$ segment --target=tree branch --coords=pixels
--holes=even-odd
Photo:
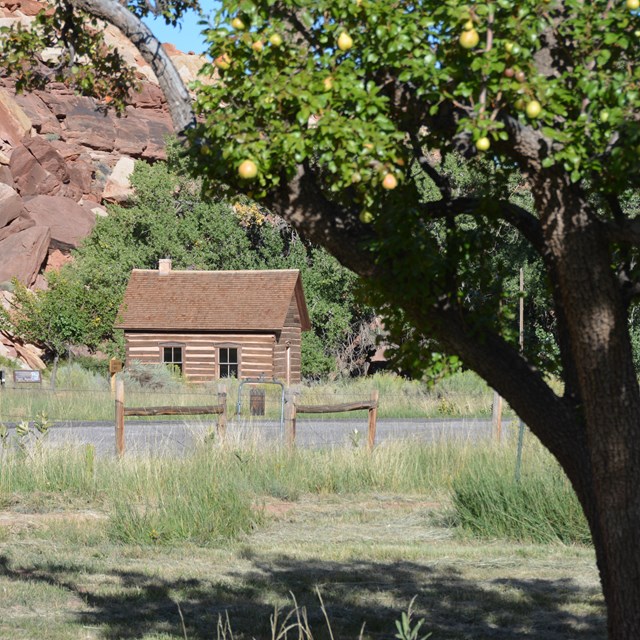
[[[624,219],[616,219],[602,222],[610,242],[615,242],[624,245],[640,245],[640,219],[629,219],[625,217]]]
[[[517,229],[529,242],[539,255],[543,255],[545,251],[545,243],[540,223],[538,219],[527,210],[511,202],[499,201],[499,205],[501,209],[501,217]]]
[[[120,30],[136,47],[146,62],[150,65],[156,76],[167,101],[176,133],[181,136],[196,123],[191,97],[170,58],[166,53],[158,40],[144,23],[124,6],[116,0],[67,0],[75,9],[88,13],[111,24]]]
[[[448,350],[459,355],[466,366],[474,370],[504,397],[508,398],[511,406],[542,442],[562,463],[570,478],[577,479],[584,470],[580,468],[581,460],[587,459],[577,453],[586,451],[587,443],[580,413],[574,398],[561,398],[554,393],[537,370],[524,359],[515,346],[511,345],[498,335],[483,328],[480,332],[469,325],[458,307],[454,308],[447,302],[429,304],[422,300],[413,298],[402,305],[412,325],[418,327],[428,327],[430,337],[434,338]],[[398,291],[387,291],[391,303],[398,303]]]
[[[371,226],[360,222],[357,209],[343,206],[328,199],[320,186],[320,182],[308,163],[297,167],[294,177],[282,176],[280,186],[269,194],[264,202],[266,206],[292,224],[300,234],[318,244],[327,247],[340,262],[357,273],[369,276],[373,274],[375,265],[370,252],[358,250],[376,237]]]
[[[296,11],[287,7],[280,2],[277,2],[273,7],[275,14],[281,18],[287,25],[292,33],[294,33],[301,37],[310,47],[318,48],[319,44],[312,30],[306,28]]]
[[[489,217],[493,214],[497,218],[504,220],[518,230],[541,257],[544,251],[544,240],[539,220],[525,209],[508,201],[496,201],[473,197],[462,197],[454,199],[442,200],[423,204],[430,218],[442,218],[464,214],[480,212]],[[493,212],[496,207],[498,212]]]
[[[414,157],[420,167],[424,172],[434,183],[439,190],[444,200],[449,200],[452,195],[452,189],[450,181],[448,177],[438,172],[431,163],[428,157],[423,154],[422,147],[415,131],[409,132],[409,135]]]

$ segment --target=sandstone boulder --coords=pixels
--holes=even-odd
[[[0,263],[0,283],[8,281],[15,277],[27,286],[33,283],[47,255],[50,241],[50,232],[48,227],[40,226],[35,226],[12,235],[0,242],[0,255],[2,259]]]
[[[12,345],[8,344],[8,339],[6,344],[2,339],[0,335],[0,356],[8,359],[13,360],[17,357],[17,353]]]
[[[135,162],[132,158],[124,156],[116,164],[105,186],[102,196],[105,201],[117,203],[121,203],[125,202],[131,198],[133,191],[129,179],[134,169]]]
[[[107,217],[108,213],[106,209],[102,206],[90,200],[84,200],[80,204],[88,211],[96,217]]]
[[[113,151],[116,135],[113,112],[105,112],[97,108],[97,103],[91,98],[80,97],[74,99],[73,104],[69,103],[66,113],[65,127],[60,135],[62,140],[79,143],[86,147],[106,151]]]
[[[20,216],[23,210],[22,200],[18,194],[13,188],[6,184],[0,182],[0,233],[4,227]]]
[[[73,258],[69,255],[64,253],[58,249],[53,249],[49,254],[47,260],[45,269],[45,273],[48,273],[52,271],[59,271],[61,267],[73,261]]]
[[[50,230],[51,244],[52,248],[67,250],[78,246],[82,239],[89,235],[95,224],[95,216],[73,200],[64,197],[39,195],[37,196],[24,198],[24,205],[28,218],[34,220],[37,226],[47,226]]]
[[[144,83],[142,86],[140,91],[131,91],[128,97],[128,101],[134,108],[151,109],[157,110],[162,109],[166,102],[166,100],[162,91],[157,85],[149,83]]]
[[[157,115],[159,116],[153,116],[149,115],[147,119],[147,125],[149,132],[149,136],[147,145],[141,157],[151,161],[166,160],[166,145],[167,137],[171,135],[173,131],[170,120],[167,116]]]
[[[30,369],[45,370],[46,366],[42,359],[29,348],[28,347],[32,345],[23,345],[16,341],[14,346],[19,358],[25,362]]]
[[[32,93],[24,93],[15,95],[15,99],[30,120],[36,132],[45,135],[55,136],[60,134],[61,128],[58,120],[43,100],[42,96],[47,95],[42,92],[34,92]]]
[[[116,138],[115,143],[115,152],[135,158],[145,158],[153,161],[166,159],[166,140],[173,132],[171,121],[167,113],[129,106],[126,110],[126,116],[115,121]]]
[[[10,159],[10,168],[17,189],[22,196],[45,194],[55,195],[61,191],[64,184],[70,182],[70,176],[63,158],[46,139],[38,137],[24,138],[22,142],[13,152]]]
[[[32,220],[24,217],[20,217],[15,219],[8,225],[0,229],[0,241],[1,241],[10,236],[25,230],[31,227],[35,226],[35,222]]]
[[[75,160],[66,162],[70,178],[70,184],[78,188],[81,195],[92,193],[93,181],[93,168],[90,163],[81,157]]]
[[[54,250],[68,251],[92,230],[97,215],[106,215],[104,208],[99,206],[102,200],[121,203],[131,198],[132,191],[129,181],[135,158],[153,162],[166,159],[165,144],[173,129],[165,98],[149,65],[141,59],[136,49],[116,28],[106,25],[104,31],[106,39],[135,67],[142,80],[142,91],[129,96],[129,105],[121,118],[91,98],[76,95],[73,89],[61,83],[49,83],[45,89],[21,94],[15,93],[15,79],[0,76],[0,284],[15,275],[32,287],[37,282],[33,270],[43,265],[45,248],[50,251],[50,267],[58,258]],[[35,0],[0,0],[0,26],[33,23],[33,17],[42,9],[49,11],[51,5]],[[163,45],[187,83],[193,80],[205,59],[201,56],[183,54],[171,45]],[[45,54],[59,55],[53,50]],[[52,238],[43,239],[48,232]]]
[[[33,0],[5,0],[4,5],[6,8],[12,11],[18,11],[25,16],[35,16],[44,8],[43,3]]]
[[[15,146],[31,131],[32,123],[24,111],[11,95],[5,90],[0,87],[0,138]]]
[[[5,184],[13,188],[14,184],[13,177],[10,170],[8,166],[4,166],[1,162],[0,164],[0,183]]]

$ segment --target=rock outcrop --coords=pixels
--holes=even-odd
[[[40,270],[44,266],[48,252],[51,238],[50,228],[46,226],[33,226],[13,234],[0,242],[0,283],[8,281],[15,277],[28,286],[34,283]]]
[[[165,100],[152,71],[129,41],[113,27],[106,25],[104,32],[107,43],[117,48],[128,63],[136,68],[141,82],[141,91],[130,96],[130,102],[121,117],[94,99],[77,95],[64,84],[50,84],[45,91],[17,95],[12,78],[0,76],[0,288],[15,277],[28,286],[41,286],[43,279],[39,274],[56,267],[68,260],[69,251],[77,246],[93,227],[97,216],[106,214],[102,203],[123,203],[131,196],[129,178],[136,158],[152,162],[165,159],[166,139],[173,131]],[[36,0],[0,0],[0,27],[18,23],[27,26],[47,4]],[[186,83],[194,80],[204,60],[201,56],[181,53],[171,45],[164,45]]]

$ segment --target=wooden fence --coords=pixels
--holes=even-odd
[[[148,416],[173,415],[218,415],[217,428],[219,437],[224,438],[227,422],[227,410],[226,391],[222,390],[218,392],[218,404],[206,406],[164,406],[142,407],[125,407],[124,383],[122,379],[117,379],[115,385],[115,430],[116,452],[119,457],[123,456],[125,451],[125,416],[135,416],[139,417]]]
[[[125,452],[125,417],[130,416],[142,417],[149,416],[174,415],[218,415],[217,428],[219,438],[224,438],[227,425],[227,407],[226,390],[218,391],[218,404],[205,406],[171,406],[127,407],[125,403],[124,381],[118,378],[115,383],[115,432],[116,452],[119,457],[123,456]],[[370,400],[330,405],[304,405],[296,404],[292,396],[287,397],[285,404],[285,441],[288,447],[295,446],[296,432],[296,422],[297,414],[328,414],[364,410],[368,410],[368,433],[367,444],[370,451],[374,448],[376,435],[378,402],[379,394],[375,389],[371,394]]]
[[[368,410],[368,437],[367,442],[369,451],[373,450],[376,435],[378,402],[379,394],[377,390],[372,391],[370,400],[330,405],[300,405],[296,404],[292,397],[287,398],[285,405],[285,439],[288,447],[293,447],[295,444],[296,432],[296,424],[297,414],[321,414],[338,413],[362,410]]]

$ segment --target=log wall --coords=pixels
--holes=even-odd
[[[161,346],[183,346],[183,373],[192,382],[202,382],[217,379],[219,373],[217,365],[219,347],[237,347],[239,351],[239,378],[258,377],[262,375],[267,378],[278,377],[274,365],[274,347],[276,343],[276,335],[267,333],[259,334],[221,334],[201,333],[141,332],[125,331],[126,364],[130,365],[134,360],[146,364],[157,364],[162,362],[162,353]],[[299,346],[297,359],[299,363]]]
[[[298,384],[301,380],[301,321],[299,313],[298,306],[294,297],[291,302],[286,318],[284,327],[277,337],[274,349],[274,367],[275,377],[289,384]],[[287,382],[287,345],[289,348],[289,379]]]

